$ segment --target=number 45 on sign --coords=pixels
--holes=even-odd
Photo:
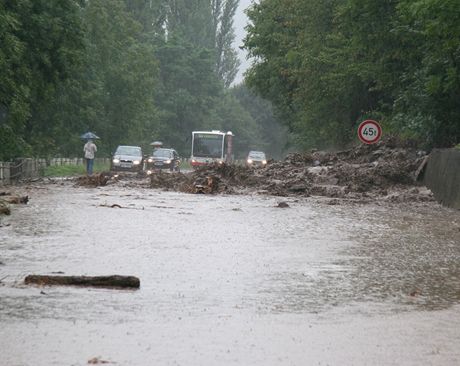
[[[379,123],[373,120],[365,120],[359,125],[358,130],[358,136],[361,142],[368,144],[373,144],[379,141],[381,137],[382,133],[382,129]]]

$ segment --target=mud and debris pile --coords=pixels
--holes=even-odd
[[[421,200],[433,200],[431,192],[417,183],[417,173],[427,154],[404,145],[393,139],[389,138],[374,145],[361,145],[351,149],[337,152],[316,151],[289,154],[284,161],[271,162],[264,168],[257,168],[235,165],[219,164],[202,167],[188,174],[155,174],[151,176],[151,187],[194,193],[255,193],[282,196],[308,196],[313,195],[337,198],[364,199],[377,196],[394,201]]]
[[[103,173],[99,173],[88,176],[81,176],[76,178],[76,182],[75,184],[79,186],[94,187],[105,186],[111,178],[111,174],[110,173],[102,172]]]
[[[426,153],[403,145],[391,137],[374,145],[361,145],[345,151],[335,152],[314,151],[302,154],[289,154],[285,161],[272,164],[266,168],[266,174],[270,181],[273,177],[291,177],[288,188],[292,193],[293,189],[299,192],[305,186],[305,193],[329,197],[362,199],[368,197],[384,197],[394,201],[411,199],[424,200],[432,200],[432,194],[417,182],[418,169],[425,159]],[[286,179],[282,179],[282,184],[286,185]]]
[[[271,165],[267,169],[277,171],[277,174],[287,174],[297,171],[299,182],[305,180],[311,184],[309,192],[311,194],[335,197],[364,195],[369,194],[387,196],[391,191],[416,186],[416,171],[424,159],[426,153],[405,147],[399,147],[389,139],[376,145],[362,145],[349,150],[337,152],[329,152],[315,151],[304,154],[290,154],[284,162]]]
[[[10,215],[11,213],[10,205],[13,204],[27,204],[29,200],[29,196],[22,196],[14,195],[9,192],[0,192],[0,215]]]
[[[179,173],[170,174],[165,172],[158,172],[150,176],[150,186],[153,188],[161,188],[190,193],[206,193],[210,194],[219,193],[238,193],[238,191],[247,187],[257,185],[257,180],[252,171],[245,167],[236,165],[220,164],[211,165],[200,167],[192,172],[187,174]]]

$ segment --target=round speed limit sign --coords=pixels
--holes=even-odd
[[[381,137],[382,133],[382,129],[379,123],[373,120],[365,120],[359,125],[358,130],[358,136],[361,142],[368,144],[373,144],[379,141]]]

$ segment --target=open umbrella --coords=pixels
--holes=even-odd
[[[150,145],[156,148],[160,147],[164,144],[160,141],[155,141],[151,143],[150,144]]]
[[[91,132],[87,132],[83,134],[79,137],[82,139],[101,139],[98,136]]]

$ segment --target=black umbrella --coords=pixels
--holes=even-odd
[[[98,136],[91,132],[87,132],[83,134],[79,137],[82,139],[101,139]]]

